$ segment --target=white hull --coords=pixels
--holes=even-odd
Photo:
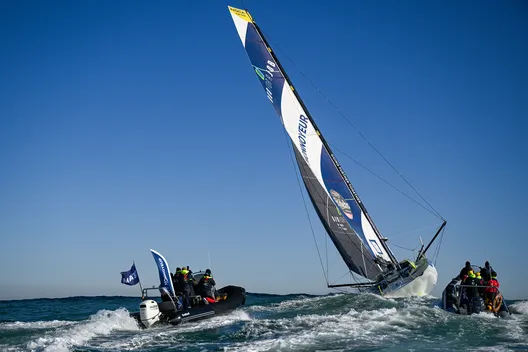
[[[435,286],[437,282],[438,275],[437,271],[435,267],[429,264],[421,276],[418,277],[412,281],[408,284],[399,289],[389,292],[383,295],[384,297],[391,298],[402,298],[406,297],[430,295]]]

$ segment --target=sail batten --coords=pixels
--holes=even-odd
[[[349,269],[360,275],[373,280],[383,271],[377,260],[379,257],[388,262],[397,262],[389,247],[381,240],[381,235],[368,214],[352,185],[325,140],[303,102],[257,25],[247,11],[229,7],[235,26],[255,72],[261,83],[268,99],[272,104],[291,140],[300,172],[308,194],[316,212],[326,231]]]

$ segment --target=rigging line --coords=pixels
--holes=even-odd
[[[324,236],[325,240],[325,250],[326,266],[327,274],[329,278],[329,264],[328,245],[328,237],[330,236]],[[326,200],[326,204],[327,204],[326,208],[327,214],[326,214],[328,219],[329,217],[329,209],[328,205],[329,199],[327,196]]]
[[[442,241],[444,238],[445,229],[443,229],[441,234],[440,235],[440,240],[439,240],[432,257],[434,261],[434,265],[436,265],[436,261],[438,258],[439,253],[440,255],[440,246],[442,245]]]
[[[390,235],[391,241],[392,242],[396,239],[402,237],[407,237],[411,234],[417,233],[421,233],[426,229],[428,229],[434,226],[435,226],[435,230],[439,228],[439,225],[426,225],[428,226],[423,226],[423,227],[408,231],[399,233],[394,233]]]
[[[431,209],[428,208],[392,184],[374,172],[353,158],[349,156],[337,147],[334,145],[330,145],[333,149],[339,152],[349,159],[356,163],[359,166],[376,177],[383,182],[401,194],[421,207],[430,213],[438,217],[443,220],[442,216],[431,207]]]
[[[375,263],[372,257],[370,256],[366,258],[363,251],[363,247],[367,249],[367,253],[369,253],[368,247],[366,247],[366,244],[361,240],[360,239],[359,246],[353,241],[353,237],[352,236],[359,238],[356,233],[354,236],[353,234],[349,234],[345,233],[350,240],[351,240],[351,244],[353,244],[356,249],[362,253],[363,261],[365,264],[365,259],[370,265],[375,265]],[[323,191],[321,191],[321,194],[317,192],[318,199],[324,199],[328,198],[328,195]],[[310,167],[308,165],[304,166],[299,161],[299,169],[301,168],[310,170]],[[311,180],[313,179],[303,176],[303,180],[309,179],[307,180]],[[296,148],[294,147],[292,141],[292,149]],[[303,158],[300,155],[299,158]],[[302,175],[302,171],[300,171],[301,173]],[[319,181],[315,181],[313,182],[317,182]],[[346,259],[345,262],[346,264]]]
[[[436,263],[439,255],[440,249],[443,239],[445,232],[445,228],[442,232],[441,236],[436,249],[433,257],[434,259],[434,264],[436,267]]]
[[[296,178],[303,201],[304,206],[310,227],[311,231],[316,247],[316,248],[325,279],[328,286],[328,277],[325,271],[319,248],[311,220],[303,191],[302,190],[302,186],[296,168],[296,162],[295,162],[292,150],[293,146],[289,137],[286,130],[283,127],[283,131],[286,139],[287,147],[289,151],[290,157]]]
[[[401,246],[400,246],[396,244],[392,243],[392,247],[393,246],[406,250],[413,252],[419,247],[420,246],[418,246],[413,249],[408,248]]]
[[[344,274],[339,278],[336,280],[335,280],[333,284],[335,284],[340,280],[344,278],[346,276],[350,274],[350,271]]]
[[[376,264],[371,256],[365,257],[363,250],[363,246],[367,251],[367,253],[370,253],[368,248],[366,244],[360,239],[359,246],[352,238],[359,238],[356,234],[350,234],[343,232],[350,239],[351,243],[356,249],[362,253],[363,261],[365,264],[365,260],[371,265],[375,266]],[[311,170],[309,166],[305,163],[301,163],[301,161],[298,161],[299,169],[303,168],[300,172],[301,174],[306,170]],[[321,189],[321,193],[317,193],[318,199],[325,199],[329,197],[325,191]],[[317,181],[312,181],[316,179],[303,176],[302,175],[303,181],[308,180],[311,182],[319,182]],[[293,146],[293,142],[291,142],[292,146],[292,150],[296,148]],[[304,161],[299,153],[299,158]],[[347,263],[346,259],[344,263]],[[296,156],[297,159],[297,153]],[[316,202],[318,201],[313,201]]]
[[[352,277],[356,283],[360,283],[362,281],[357,280],[359,279],[357,278],[355,273],[351,271],[349,271],[349,273]]]
[[[346,116],[315,84],[311,81],[303,71],[299,69],[292,59],[281,50],[279,46],[273,43],[273,47],[277,48],[284,56],[300,73],[321,95],[338,113],[366,142],[397,174],[402,178],[407,185],[413,189],[416,193],[433,211],[439,217],[443,219],[442,217],[435,209],[421,194],[416,188],[412,186],[408,180],[398,171],[378,149],[366,138]],[[268,41],[272,41],[268,39]]]

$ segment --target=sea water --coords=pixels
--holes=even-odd
[[[227,315],[175,327],[169,326],[141,330],[128,313],[138,311],[140,299],[132,297],[80,297],[7,301],[0,301],[0,351],[106,351],[285,351],[515,351],[528,351],[528,301],[507,301],[514,314],[508,319],[500,319],[487,314],[468,316],[460,316],[438,309],[439,299],[434,297],[397,299],[386,299],[373,295],[338,294],[323,296],[299,295],[273,295],[248,293],[246,305]]]

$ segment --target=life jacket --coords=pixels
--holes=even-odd
[[[201,281],[201,285],[204,292],[206,296],[214,296],[213,286],[211,282],[212,277],[208,275],[203,275]]]
[[[183,276],[181,276],[184,283],[189,283],[191,280],[191,278],[189,274],[189,270],[188,270],[184,269],[186,270],[181,270],[181,275]]]
[[[499,282],[494,278],[492,278],[492,279],[488,281],[488,286],[485,290],[485,292],[489,292],[494,293],[498,292],[498,289],[500,286]]]
[[[471,275],[467,275],[464,280],[464,285],[477,285],[477,280],[475,275],[473,274]]]

